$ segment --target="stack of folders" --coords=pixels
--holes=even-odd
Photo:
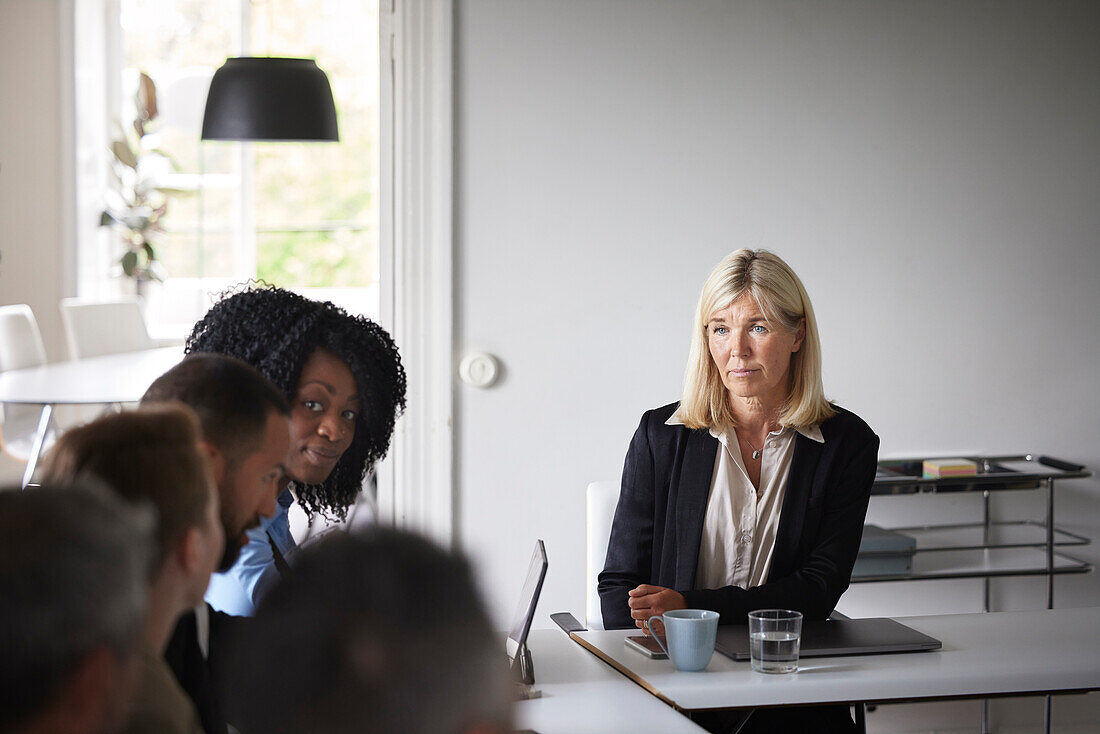
[[[943,478],[973,476],[977,474],[977,465],[974,461],[958,458],[944,458],[942,459],[926,459],[923,463],[923,477],[928,478]]]
[[[858,555],[852,573],[852,578],[859,578],[881,576],[901,576],[911,574],[913,557],[916,549],[916,539],[899,532],[868,524],[864,528]]]

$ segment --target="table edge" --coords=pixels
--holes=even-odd
[[[669,706],[680,712],[684,710],[647,681],[593,644],[579,636],[576,632],[570,632],[569,636],[572,640],[648,692]]]

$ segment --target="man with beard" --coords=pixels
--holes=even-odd
[[[283,463],[289,448],[289,405],[275,386],[259,372],[240,360],[211,353],[191,355],[156,380],[148,389],[141,402],[179,401],[193,409],[200,419],[204,447],[210,458],[219,495],[219,513],[226,540],[219,570],[230,569],[247,538],[246,531],[274,514],[276,498],[283,485]],[[212,675],[217,676],[220,640],[231,637],[236,618],[215,613],[204,603],[181,618],[169,642],[164,658],[188,694],[195,702],[206,734],[225,734],[227,730]]]

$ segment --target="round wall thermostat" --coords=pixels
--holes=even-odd
[[[463,382],[473,387],[486,388],[492,385],[498,377],[500,368],[498,360],[493,356],[487,353],[475,352],[466,355],[461,361],[459,367],[459,375]]]

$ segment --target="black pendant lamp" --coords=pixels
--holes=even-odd
[[[337,119],[331,88],[327,77],[312,59],[269,57],[240,57],[228,59],[214,74],[208,91],[201,136],[202,140],[275,141],[338,141]]]

